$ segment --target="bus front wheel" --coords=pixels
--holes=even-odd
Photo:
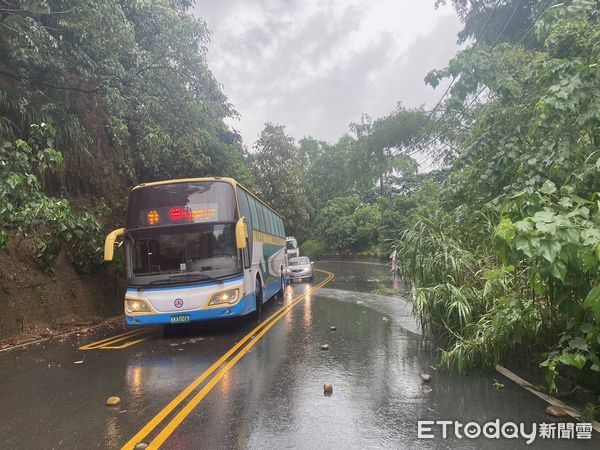
[[[277,298],[282,299],[284,298],[285,286],[286,286],[285,282],[285,278],[283,274],[281,274],[280,281],[280,289],[281,290],[277,291],[276,296]]]
[[[255,293],[256,309],[254,314],[257,319],[259,319],[261,315],[263,302],[263,292],[261,284],[259,279],[257,278],[255,282]]]

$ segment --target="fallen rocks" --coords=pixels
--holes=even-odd
[[[336,330],[336,326],[330,326],[330,331],[335,331]]]
[[[546,414],[556,417],[564,417],[568,415],[565,410],[562,407],[551,405],[545,409]]]
[[[320,350],[329,350],[329,345],[327,344],[322,344],[320,348],[322,349]]]
[[[327,383],[323,385],[324,394],[325,396],[329,396],[332,395],[333,391],[333,387],[332,384]]]
[[[111,406],[115,406],[121,403],[121,399],[119,397],[115,396],[110,396],[106,401],[106,405]]]
[[[424,388],[423,386],[422,393],[425,394],[429,394],[433,391],[431,387],[427,386],[425,386]]]
[[[139,442],[134,446],[134,450],[139,450],[144,449],[148,447],[148,444],[144,442]]]
[[[424,383],[428,383],[430,382],[432,378],[430,374],[423,373],[419,375]]]

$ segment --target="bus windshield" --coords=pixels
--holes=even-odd
[[[204,224],[172,227],[160,229],[140,229],[129,232],[126,249],[131,259],[130,283],[142,285],[162,279],[165,275],[182,274],[197,275],[201,278],[219,278],[239,273],[241,269],[238,259],[235,243],[235,224],[224,224]],[[186,282],[186,278],[181,278],[181,282]]]
[[[178,182],[145,186],[134,189],[129,196],[127,219],[126,249],[129,283],[134,285],[196,282],[206,279],[226,277],[241,272],[235,240],[235,223],[237,211],[234,189],[230,183],[210,180]]]

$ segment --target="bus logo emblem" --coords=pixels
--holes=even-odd
[[[175,307],[180,308],[182,307],[184,303],[182,299],[181,298],[177,298],[176,300],[175,298],[174,305]]]

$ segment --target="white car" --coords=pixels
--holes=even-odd
[[[290,281],[307,280],[314,281],[314,277],[313,264],[308,257],[298,257],[294,258],[291,258],[288,263],[288,276]]]

